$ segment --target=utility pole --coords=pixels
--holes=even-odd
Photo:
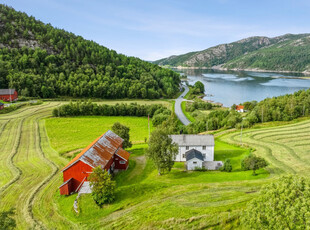
[[[240,145],[243,146],[242,139],[243,123],[243,119],[244,120],[247,118],[243,118],[241,124],[241,130],[240,141]]]
[[[208,133],[208,121],[207,119],[206,126],[206,130]]]
[[[263,122],[263,118],[264,112],[264,108],[262,106],[262,124]]]

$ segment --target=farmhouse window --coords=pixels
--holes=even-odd
[[[205,150],[206,150],[206,146],[202,146],[202,149]]]
[[[123,161],[119,161],[120,164],[125,164],[127,162]]]
[[[193,164],[197,164],[196,160],[195,162],[194,160]]]
[[[185,158],[185,154],[182,154],[182,158]]]
[[[189,146],[186,146],[186,150],[189,150]]]

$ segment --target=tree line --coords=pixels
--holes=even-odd
[[[149,98],[172,97],[179,89],[180,78],[178,73],[158,66],[134,57],[129,57],[117,53],[92,41],[87,40],[61,29],[55,29],[49,24],[45,24],[24,13],[18,12],[7,6],[0,4],[0,44],[5,47],[0,49],[0,84],[2,88],[15,88],[23,96],[49,98],[60,96],[104,98]]]
[[[250,127],[258,123],[274,121],[288,121],[305,116],[309,116],[310,108],[310,89],[306,90],[301,90],[294,93],[271,98],[267,98],[259,102],[255,101],[247,102],[243,102],[244,108],[248,113],[244,118],[241,114],[235,111],[235,106],[234,104],[230,110],[216,110],[212,111],[207,115],[200,114],[199,119],[189,125],[182,130],[186,133],[197,133],[209,130],[214,130],[222,128],[240,128],[241,126],[246,127]],[[194,111],[200,108],[197,103],[189,107],[189,111]]]
[[[136,103],[125,104],[125,103],[110,105],[104,104],[100,105],[92,102],[90,100],[84,101],[71,102],[68,104],[62,105],[54,109],[52,113],[55,117],[81,116],[133,116],[141,117],[142,116],[149,116],[152,120],[153,125],[156,126],[160,124],[171,116],[171,111],[166,107],[160,104],[144,105],[140,105]]]

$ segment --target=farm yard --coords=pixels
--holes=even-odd
[[[0,170],[1,174],[0,187],[0,211],[8,210],[12,207],[16,209],[17,229],[41,228],[52,229],[85,229],[150,228],[205,228],[218,229],[234,227],[238,225],[238,218],[246,203],[255,196],[261,186],[271,181],[279,175],[286,173],[295,173],[306,175],[310,168],[309,161],[310,144],[309,139],[310,121],[306,120],[277,127],[269,127],[244,130],[243,135],[244,147],[250,147],[256,149],[255,154],[264,157],[270,164],[267,169],[270,173],[265,170],[258,170],[258,176],[252,176],[252,171],[240,171],[240,160],[250,152],[247,148],[239,148],[240,132],[228,132],[216,138],[215,160],[231,159],[233,166],[233,172],[229,173],[219,172],[185,172],[183,163],[176,163],[171,173],[159,177],[151,162],[145,158],[144,151],[146,144],[142,144],[147,133],[147,118],[136,118],[141,120],[130,120],[128,116],[123,122],[140,133],[132,134],[133,142],[140,143],[133,146],[129,170],[119,173],[115,178],[117,185],[115,202],[100,209],[94,203],[90,195],[84,195],[79,200],[79,214],[75,214],[72,207],[76,194],[66,197],[60,196],[58,188],[62,181],[60,170],[69,160],[59,154],[84,147],[99,134],[109,128],[114,118],[97,117],[61,118],[49,118],[53,109],[63,102],[47,102],[41,105],[24,107],[18,110],[0,116]],[[81,132],[86,132],[85,136],[78,135]],[[64,133],[65,128],[70,131]],[[140,125],[135,127],[136,122]]]

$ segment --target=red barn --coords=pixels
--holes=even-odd
[[[4,104],[0,102],[0,110],[4,109]]]
[[[64,183],[59,187],[61,195],[68,195],[74,192],[78,192],[81,187],[86,180],[87,182],[87,177],[92,173],[92,169],[100,165],[103,170],[107,170],[111,174],[113,171],[126,170],[128,167],[129,158],[130,154],[122,148],[123,139],[111,131],[109,130],[94,141],[79,154],[66,165],[62,170]]]
[[[7,101],[7,102],[10,101],[14,101],[18,99],[18,94],[16,90],[14,89],[0,89],[0,100]]]

